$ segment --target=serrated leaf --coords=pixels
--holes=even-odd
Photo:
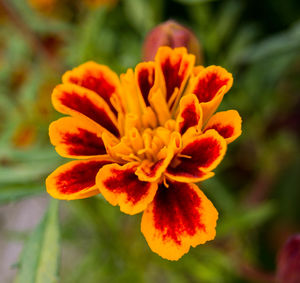
[[[25,244],[21,255],[19,272],[15,280],[15,283],[51,283],[58,282],[58,272],[59,250],[59,235],[58,212],[58,206],[59,202],[56,200],[51,200],[48,210],[43,219],[31,235]]]

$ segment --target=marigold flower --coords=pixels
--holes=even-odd
[[[60,112],[69,115],[52,123],[49,130],[51,142],[61,156],[76,159],[56,169],[46,180],[47,192],[55,198],[68,200],[85,198],[101,193],[110,204],[120,206],[120,210],[128,214],[143,213],[141,229],[152,251],[169,260],[177,260],[191,248],[215,238],[215,229],[218,213],[212,204],[194,183],[210,178],[214,175],[213,171],[223,158],[228,144],[241,135],[241,119],[237,111],[231,110],[214,114],[233,81],[232,75],[219,66],[194,66],[195,56],[188,53],[185,47],[172,49],[166,46],[159,48],[154,61],[139,63],[134,70],[130,69],[119,77],[107,67],[93,62],[88,62],[64,74],[62,79],[63,83],[55,88],[52,95],[53,106]]]

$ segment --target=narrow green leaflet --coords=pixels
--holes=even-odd
[[[33,232],[25,244],[21,255],[19,272],[14,283],[51,283],[58,282],[58,275],[59,247],[59,234],[58,211],[58,200],[51,200],[48,210],[41,222]]]
[[[16,201],[25,197],[27,197],[39,194],[45,192],[44,186],[41,184],[32,184],[28,183],[30,184],[6,186],[0,186],[0,204]]]
[[[276,212],[276,207],[272,201],[268,201],[254,208],[250,208],[246,209],[242,208],[237,209],[237,211],[230,216],[223,220],[217,227],[218,231],[218,235],[225,235],[233,231],[247,231],[247,229],[256,227],[260,225],[270,219]]]
[[[177,2],[188,5],[198,4],[202,3],[200,4],[213,1],[218,1],[216,0],[174,0]]]

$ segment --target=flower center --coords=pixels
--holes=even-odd
[[[124,163],[132,161],[140,161],[147,160],[155,162],[161,158],[170,142],[172,135],[175,131],[176,122],[172,118],[165,122],[164,126],[158,126],[154,128],[146,127],[137,123],[133,123],[129,114],[126,120],[127,122],[124,128],[124,133],[122,137],[118,139],[108,133],[103,133],[103,138],[107,151],[111,158],[119,162]]]

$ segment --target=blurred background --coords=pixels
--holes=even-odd
[[[61,282],[65,283],[124,282],[206,282],[210,283],[237,282],[275,282],[278,252],[289,237],[300,230],[300,45],[300,2],[296,0],[221,0],[217,1],[187,0],[0,0],[0,282]],[[169,262],[152,253],[140,231],[140,216],[127,216],[98,196],[84,200],[52,202],[45,191],[44,178],[64,161],[49,143],[48,130],[49,123],[59,117],[51,105],[51,92],[65,71],[89,60],[108,65],[119,74],[141,61],[143,41],[153,27],[171,18],[193,30],[201,45],[202,65],[221,65],[234,75],[234,86],[224,98],[221,109],[237,109],[243,118],[243,135],[230,146],[227,155],[216,171],[216,176],[199,185],[220,213],[215,241],[193,249],[178,262]],[[48,269],[43,269],[45,259],[51,260]]]

